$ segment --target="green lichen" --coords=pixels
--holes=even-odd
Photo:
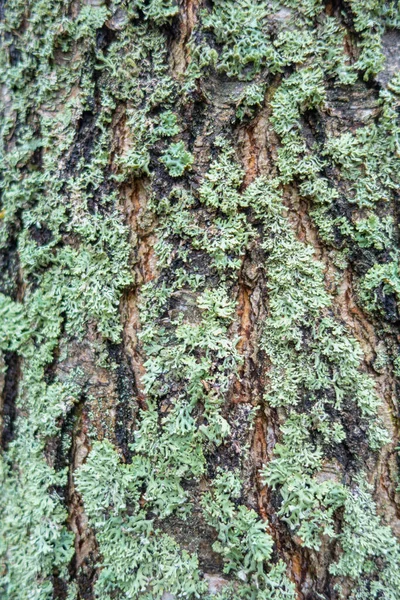
[[[399,551],[399,546],[392,534],[390,527],[382,525],[375,513],[376,507],[370,496],[371,488],[360,478],[358,485],[346,498],[342,532],[339,536],[343,552],[338,561],[330,567],[331,574],[348,577],[356,584],[350,595],[351,600],[371,599],[384,598],[388,600],[397,600],[400,587],[400,582],[398,566],[400,558]],[[377,577],[377,565],[379,565],[379,571]]]
[[[180,129],[177,123],[177,116],[171,111],[166,111],[161,113],[159,118],[159,122],[157,126],[155,131],[157,136],[166,137],[173,136],[179,133]]]
[[[265,66],[270,62],[274,63],[274,50],[267,35],[268,13],[267,2],[262,2],[257,4],[242,0],[234,3],[217,0],[214,4],[212,13],[203,13],[203,25],[206,30],[212,30],[215,36],[216,42],[223,45],[223,49],[216,67],[226,72],[228,76],[246,79],[251,79]]]
[[[159,25],[162,25],[166,23],[179,13],[179,8],[178,3],[174,0],[137,0],[136,4],[143,12],[146,19],[152,20]]]
[[[251,84],[246,87],[238,103],[238,106],[236,111],[236,115],[239,120],[242,120],[246,117],[251,117],[254,115],[255,109],[261,106],[264,100],[265,92],[265,85],[261,84]]]
[[[133,454],[131,465],[121,465],[115,451],[108,445],[93,449],[86,464],[75,477],[100,545],[105,572],[109,573],[109,556],[113,556],[116,575],[110,577],[110,590],[134,598],[149,585],[154,598],[165,592],[192,597],[202,593],[205,598],[205,582],[199,575],[195,554],[191,566],[191,575],[184,576],[194,587],[182,581],[181,589],[172,579],[163,578],[153,561],[142,555],[143,577],[132,574],[124,558],[116,559],[112,531],[117,525],[110,512],[110,503],[120,511],[121,527],[136,515],[145,521],[156,537],[162,535],[156,530],[155,520],[166,519],[172,515],[185,521],[192,514],[194,499],[183,482],[197,485],[207,472],[207,454],[221,445],[230,434],[231,427],[222,411],[240,362],[240,356],[236,348],[239,339],[228,334],[234,317],[235,305],[224,284],[212,289],[207,286],[204,277],[190,272],[185,260],[180,271],[172,267],[168,249],[169,240],[178,236],[187,244],[186,253],[198,252],[213,256],[213,249],[204,243],[205,233],[211,241],[219,235],[215,228],[215,222],[231,222],[240,204],[246,206],[251,200],[237,193],[243,174],[233,160],[233,152],[227,144],[219,139],[220,156],[212,165],[199,190],[199,197],[214,220],[206,233],[203,223],[190,220],[190,208],[195,200],[178,188],[166,199],[153,203],[153,209],[160,215],[159,240],[156,250],[165,279],[148,283],[141,288],[140,312],[141,324],[140,341],[145,360],[143,381],[147,407],[139,412],[139,422],[131,449]],[[227,571],[239,581],[243,598],[264,598],[268,590],[274,590],[275,568],[288,598],[294,597],[291,585],[285,578],[281,567],[271,566],[271,581],[263,569],[271,558],[272,540],[265,530],[265,525],[254,511],[242,504],[236,511],[227,488],[223,493],[225,479],[235,485],[232,494],[237,496],[241,482],[228,472],[212,483],[211,491],[204,494],[202,501],[204,518],[220,532],[219,541],[213,546],[226,560]],[[231,533],[227,529],[222,505],[219,520],[217,514],[224,492],[229,514],[234,509]],[[127,526],[125,541],[127,555],[138,543],[136,529]],[[179,564],[187,562],[186,551],[178,558],[176,544],[169,538],[170,561]],[[230,279],[232,275],[232,265],[216,263],[213,267]],[[102,507],[105,521],[98,522],[91,508],[92,502]],[[104,481],[114,482],[106,489],[95,481],[103,471]],[[225,188],[219,187],[222,172],[232,181]],[[105,590],[102,577],[95,585],[99,595]],[[156,546],[149,549],[156,555],[165,551]],[[253,580],[257,573],[259,585]],[[223,216],[215,217],[218,210]],[[168,327],[164,324],[168,314]]]
[[[261,582],[265,575],[263,569],[263,563],[271,559],[273,547],[273,540],[265,531],[265,525],[259,518],[256,512],[240,505],[238,511],[232,500],[240,497],[241,489],[241,483],[232,472],[225,473],[221,472],[214,480],[213,493],[204,494],[202,501],[205,514],[208,521],[214,526],[218,533],[218,538],[212,548],[223,555],[225,565],[224,570],[227,574],[231,571],[239,572],[241,578],[245,579],[249,578],[254,574]]]
[[[1,506],[6,519],[2,519],[0,537],[1,559],[4,564],[0,586],[2,596],[9,599],[32,598],[46,600],[54,595],[52,578],[57,576],[64,581],[69,595],[73,597],[74,587],[69,581],[68,566],[73,556],[73,535],[66,525],[67,512],[61,492],[67,484],[67,472],[45,461],[45,448],[50,439],[60,435],[60,426],[79,400],[82,392],[73,372],[62,380],[57,377],[50,383],[45,371],[53,361],[62,336],[83,336],[90,322],[107,340],[119,340],[120,324],[117,310],[121,291],[131,280],[128,266],[130,250],[115,194],[104,189],[111,141],[106,131],[96,140],[93,155],[78,157],[76,170],[70,168],[68,152],[74,141],[76,128],[91,90],[85,83],[85,64],[89,56],[93,66],[96,29],[101,27],[108,15],[107,8],[84,6],[74,21],[66,12],[66,5],[40,2],[31,5],[15,2],[8,6],[2,32],[5,43],[2,48],[2,78],[9,91],[7,102],[2,105],[3,119],[2,206],[1,242],[4,252],[15,235],[24,294],[17,300],[1,294],[2,333],[1,350],[16,352],[21,360],[22,370],[16,402],[17,415],[12,438],[1,460],[2,481]],[[106,105],[95,122],[101,130],[107,121],[108,109]],[[102,207],[102,213],[89,211],[89,203],[95,198]],[[16,125],[17,131],[12,146],[8,142],[8,135]],[[82,87],[76,95],[70,93],[82,76]],[[19,57],[10,65],[12,42]],[[65,59],[53,64],[55,52],[61,53]],[[10,37],[19,28],[20,36]],[[51,112],[56,104],[60,109],[55,113]],[[75,69],[69,68],[73,56]]]
[[[197,558],[180,549],[178,544],[169,536],[156,529],[144,510],[140,509],[139,502],[142,487],[149,475],[150,464],[138,456],[128,465],[121,464],[117,453],[108,441],[95,443],[88,459],[76,475],[76,482],[85,504],[85,509],[92,525],[95,529],[102,556],[102,568],[96,584],[96,595],[102,599],[115,598],[161,598],[165,591],[179,597],[199,598],[201,593],[205,591],[204,582],[200,581]],[[168,488],[167,481],[161,490],[152,489],[159,498],[147,498],[157,506],[160,501],[161,514],[163,509],[163,493],[166,498],[171,491],[176,499],[176,489]],[[148,490],[146,495],[150,496],[152,491]],[[135,507],[133,511],[128,507]]]
[[[142,177],[154,188],[149,208],[155,218],[157,277],[138,288],[144,398],[127,464],[109,440],[95,441],[84,465],[75,474],[75,481],[99,547],[98,574],[94,589],[98,598],[209,598],[208,586],[199,565],[199,557],[168,532],[172,517],[186,523],[195,513],[215,531],[214,551],[220,554],[229,582],[214,600],[293,600],[296,593],[267,524],[243,497],[245,449],[235,465],[213,472],[213,457],[223,450],[237,424],[229,411],[229,399],[243,363],[237,333],[237,282],[245,255],[255,241],[266,277],[267,313],[260,346],[269,362],[264,402],[280,416],[280,437],[263,475],[276,504],[277,517],[286,523],[296,542],[317,553],[323,541],[333,537],[341,550],[330,574],[351,585],[353,600],[398,599],[399,550],[393,534],[377,515],[372,493],[359,474],[388,438],[379,418],[379,399],[364,366],[362,349],[339,318],[324,283],[324,272],[311,247],[297,240],[286,217],[282,196],[291,187],[310,203],[310,214],[337,267],[337,286],[355,251],[368,251],[374,260],[361,275],[354,275],[360,303],[374,317],[394,321],[400,292],[393,203],[398,185],[399,128],[396,123],[400,90],[398,74],[381,93],[364,125],[306,136],[308,114],[324,113],[332,89],[371,80],[384,66],[382,34],[399,26],[396,2],[348,2],[336,17],[326,15],[326,3],[316,0],[273,2],[215,2],[201,10],[189,46],[190,62],[182,82],[171,76],[167,27],[178,26],[179,3],[168,0],[84,4],[69,12],[69,3],[11,1],[6,5],[1,48],[2,117],[0,237],[3,251],[16,249],[19,262],[19,289],[0,294],[0,351],[17,353],[21,368],[13,436],[1,458],[1,504],[0,549],[2,564],[0,594],[8,600],[46,600],[54,596],[53,579],[62,580],[68,600],[76,599],[80,591],[69,575],[74,543],[61,490],[67,485],[67,473],[46,458],[48,442],[61,436],[65,453],[69,452],[70,438],[60,431],[85,392],[77,369],[64,377],[47,375],[60,347],[84,338],[89,326],[100,337],[98,357],[104,369],[113,365],[105,356],[107,344],[120,342],[119,302],[122,292],[132,283],[128,234],[119,207],[119,189]],[[280,143],[270,177],[260,177],[245,187],[243,170],[231,145],[222,138],[213,139],[208,166],[201,181],[188,180],[196,157],[179,138],[182,115],[203,92],[212,105],[215,81],[239,80],[242,92],[233,99],[231,124],[234,138],[239,120],[252,119],[262,105],[274,76],[270,121]],[[346,447],[352,466],[347,473],[334,458]],[[352,22],[351,56],[343,51],[348,22]],[[389,359],[376,357],[375,369],[388,369]],[[355,443],[349,413],[361,433]],[[400,358],[390,350],[396,376]],[[254,414],[254,406],[244,406],[247,416]],[[164,183],[165,172],[177,179]],[[213,86],[202,85],[208,76]]]
[[[181,141],[170,145],[161,157],[161,161],[165,166],[169,174],[173,177],[178,177],[183,175],[184,171],[190,168],[193,162],[193,156],[187,151],[186,151],[184,143]]]

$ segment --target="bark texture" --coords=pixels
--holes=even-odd
[[[399,388],[400,366],[399,182],[400,164],[400,19],[398,2],[297,0],[1,0],[1,28],[0,383],[1,447],[0,597],[6,600],[237,600],[400,600]]]

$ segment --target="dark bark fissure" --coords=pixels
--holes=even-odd
[[[6,370],[3,390],[2,395],[2,419],[1,446],[5,451],[9,444],[13,439],[14,435],[14,422],[17,414],[16,401],[18,394],[19,384],[21,373],[21,359],[15,351],[11,351],[4,354],[4,359]]]
[[[98,558],[98,548],[92,532],[87,526],[87,519],[84,514],[82,499],[76,489],[74,482],[74,472],[81,461],[78,457],[86,441],[85,424],[87,420],[86,408],[87,398],[84,394],[74,407],[69,419],[69,438],[70,442],[67,459],[68,463],[68,477],[65,491],[66,501],[69,511],[68,525],[75,535],[75,551],[69,566],[69,573],[72,580],[76,581],[79,596],[79,600],[94,600],[94,586],[98,573],[95,565]],[[64,600],[61,595],[60,600]]]
[[[136,406],[132,406],[131,399],[137,397],[137,389],[134,374],[124,348],[122,344],[118,345],[114,344],[109,346],[109,352],[111,360],[117,365],[116,372],[116,390],[117,396],[115,426],[115,436],[117,444],[121,451],[125,461],[128,463],[131,461],[132,453],[129,445],[133,442],[136,416]]]

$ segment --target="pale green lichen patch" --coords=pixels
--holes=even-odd
[[[142,379],[146,395],[146,408],[140,411],[130,465],[121,465],[115,451],[109,445],[95,446],[85,464],[75,477],[99,540],[104,569],[96,585],[97,594],[103,594],[103,572],[110,578],[110,588],[119,598],[124,593],[133,598],[139,597],[139,590],[160,598],[164,592],[181,597],[208,597],[206,582],[200,575],[196,556],[192,556],[190,564],[185,550],[179,551],[173,539],[157,530],[156,522],[173,516],[185,520],[192,514],[196,498],[189,491],[208,475],[209,457],[230,436],[231,426],[226,414],[226,399],[232,386],[241,358],[237,350],[238,339],[229,333],[235,312],[235,304],[227,284],[220,284],[213,289],[208,288],[204,274],[191,272],[191,263],[181,255],[181,269],[174,269],[167,249],[176,247],[169,241],[178,238],[185,244],[186,255],[214,256],[212,245],[220,237],[214,223],[231,223],[240,207],[249,205],[251,198],[238,192],[244,174],[233,160],[233,152],[227,144],[219,139],[220,156],[212,165],[199,190],[199,199],[207,208],[211,225],[207,228],[202,217],[196,222],[190,209],[196,200],[177,187],[167,199],[152,204],[160,218],[159,241],[156,247],[161,271],[159,278],[141,287],[140,307],[141,329],[140,338],[146,372]],[[236,506],[231,499],[240,495],[241,481],[230,472],[210,482],[211,491],[202,495],[202,518],[220,534],[212,549],[223,557],[226,572],[237,582],[220,597],[228,599],[235,589],[241,597],[262,599],[273,593],[274,586],[282,586],[282,595],[275,598],[293,598],[293,587],[284,575],[284,567],[275,560],[265,573],[264,569],[272,557],[273,541],[256,512],[243,505]],[[114,541],[112,533],[117,524],[112,516],[118,510],[121,527],[125,531],[123,544],[141,557],[140,573],[130,576],[130,564],[120,559],[114,575],[110,575],[109,556],[114,556]],[[133,523],[145,520],[150,533],[154,529],[154,545],[151,537],[148,556],[137,549],[139,530]],[[99,506],[113,506],[104,510],[104,528],[91,511],[92,502],[97,504],[96,477],[104,470],[104,481],[113,482],[106,492],[103,485],[98,486]],[[233,264],[221,259],[228,251],[223,245],[220,249],[221,260],[209,265],[227,281],[233,278]],[[177,581],[162,575],[157,566],[158,560],[175,563],[181,575]],[[227,183],[224,188],[219,185],[222,173]],[[162,558],[168,549],[169,558]],[[191,571],[183,577],[185,568]]]
[[[161,161],[165,166],[167,170],[172,177],[178,177],[182,175],[185,170],[189,169],[193,162],[193,156],[186,150],[183,142],[177,142],[170,145],[161,157]]]
[[[178,544],[169,536],[156,529],[152,520],[148,518],[145,510],[141,510],[139,503],[143,481],[147,481],[151,468],[149,462],[137,455],[129,465],[120,464],[118,454],[108,441],[95,443],[87,461],[77,474],[76,482],[85,504],[85,508],[91,523],[95,528],[102,555],[102,568],[96,584],[96,595],[101,598],[161,598],[166,591],[179,597],[200,598],[205,591],[205,585],[199,576],[197,558],[180,549]],[[157,497],[149,500],[157,507],[159,499],[161,512],[170,492],[177,499],[176,488],[168,486],[168,481],[163,483],[162,473],[154,473],[159,482],[153,489]]]
[[[330,566],[330,570],[332,574],[351,578],[356,584],[350,595],[351,600],[376,599],[383,597],[389,600],[397,600],[400,587],[400,581],[398,565],[400,560],[400,553],[399,546],[391,531],[390,527],[382,525],[376,514],[376,507],[371,498],[369,486],[360,478],[358,485],[348,496],[345,503],[345,507],[343,529],[339,536],[340,541],[343,552],[337,562]],[[379,565],[379,577],[376,576],[377,564]]]
[[[130,249],[115,194],[104,185],[107,175],[111,137],[103,130],[86,154],[78,146],[75,157],[70,151],[79,136],[76,131],[83,116],[83,107],[93,91],[85,65],[94,63],[96,29],[101,28],[108,15],[106,7],[84,6],[74,20],[68,14],[63,3],[14,3],[8,6],[2,28],[2,78],[8,94],[2,104],[3,118],[2,211],[1,237],[3,252],[14,242],[18,251],[21,287],[18,300],[1,294],[1,350],[15,352],[21,362],[21,375],[16,403],[16,416],[11,440],[2,457],[1,468],[2,487],[1,500],[2,515],[0,551],[5,568],[1,576],[0,590],[3,598],[44,600],[53,596],[54,577],[63,580],[69,597],[73,597],[75,586],[69,582],[68,566],[74,554],[73,535],[66,525],[68,515],[63,496],[67,480],[67,470],[54,468],[45,457],[46,445],[53,436],[60,435],[60,426],[79,400],[82,392],[72,373],[61,381],[57,377],[50,383],[46,369],[53,362],[61,336],[83,336],[89,323],[95,322],[104,339],[118,341],[120,332],[118,305],[121,291],[131,280],[128,264]],[[104,128],[109,108],[105,105],[103,112],[92,120],[93,127]],[[95,198],[103,208],[100,212],[89,210]],[[9,144],[9,134],[15,129],[14,141]],[[19,29],[18,37],[10,35]]]
[[[1,54],[2,100],[1,247],[19,272],[14,281],[2,273],[0,301],[0,351],[17,357],[21,370],[15,404],[16,417],[0,463],[1,495],[0,555],[5,566],[0,578],[0,593],[6,600],[47,600],[60,593],[69,600],[80,597],[79,584],[72,578],[73,536],[67,525],[67,508],[63,494],[68,478],[65,469],[56,467],[45,452],[84,393],[76,368],[62,378],[52,374],[61,340],[65,349],[92,328],[98,336],[103,367],[119,367],[104,357],[106,344],[120,342],[119,304],[122,292],[132,283],[128,234],[119,203],[120,187],[145,177],[151,192],[149,209],[155,221],[157,276],[137,289],[140,326],[139,349],[143,357],[142,404],[126,458],[108,439],[94,440],[86,461],[73,476],[100,551],[93,593],[100,599],[211,598],[200,553],[189,550],[188,534],[179,538],[173,524],[195,518],[215,536],[201,541],[219,557],[218,571],[225,575],[225,587],[212,597],[216,600],[293,600],[297,594],[275,536],[285,535],[317,556],[322,545],[337,544],[337,559],[328,567],[342,598],[347,585],[352,600],[399,599],[399,547],[390,528],[383,525],[362,474],[389,437],[378,416],[380,402],[359,345],[336,312],[334,300],[325,285],[323,265],[315,259],[313,248],[295,238],[282,203],[293,187],[310,205],[310,214],[336,268],[337,288],[344,270],[353,269],[359,302],[377,322],[395,323],[400,293],[395,201],[399,180],[399,76],[394,76],[385,90],[368,92],[376,98],[361,120],[339,119],[332,103],[333,91],[366,93],[366,83],[383,68],[382,34],[400,25],[395,2],[346,2],[341,12],[319,0],[272,2],[214,2],[200,9],[189,45],[190,61],[182,82],[171,71],[170,38],[185,17],[176,0],[76,4],[14,1],[6,3]],[[243,491],[251,423],[230,402],[243,362],[238,332],[238,288],[244,258],[256,244],[265,283],[266,318],[260,343],[267,374],[263,401],[280,423],[279,439],[263,474],[275,506],[274,526],[261,519]],[[273,82],[270,123],[280,141],[270,177],[257,177],[248,187],[232,142],[263,105]],[[375,358],[374,371],[400,373],[395,344]],[[225,81],[238,83],[230,97],[216,98],[214,87]],[[246,430],[246,442],[236,456],[231,450],[239,425]],[[359,274],[355,254],[365,252],[369,262]],[[204,130],[209,149],[196,164]],[[247,403],[242,413],[250,417],[256,408]],[[212,107],[196,114],[195,104]],[[186,117],[193,110],[193,131]],[[68,454],[70,437],[62,436]]]

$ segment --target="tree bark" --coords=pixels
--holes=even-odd
[[[56,0],[52,2],[1,1],[1,112],[2,116],[0,326],[1,540],[0,596],[6,600],[90,599],[400,600],[399,389],[400,365],[399,297],[400,17],[397,2],[226,0]]]

